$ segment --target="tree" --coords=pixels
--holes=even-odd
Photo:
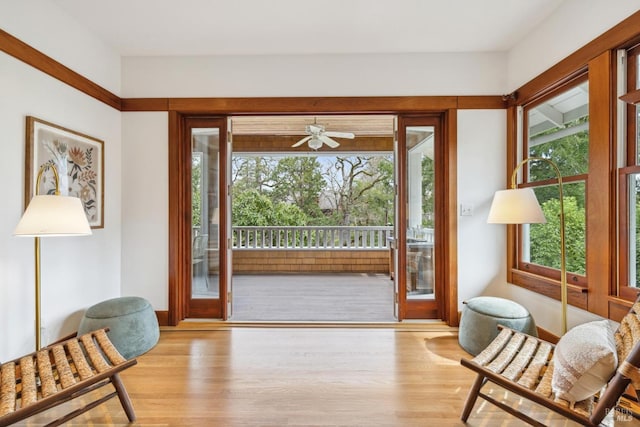
[[[264,194],[260,194],[256,189],[239,192],[235,195],[233,201],[232,224],[235,226],[272,226],[276,225],[289,226],[301,226],[306,225],[307,221],[306,215],[296,205],[281,202],[274,204],[270,198]]]
[[[557,165],[563,177],[580,175],[588,173],[589,158],[589,131],[582,131],[564,137],[530,147],[529,153],[530,157],[540,157],[549,159]],[[543,180],[556,179],[557,174],[547,161],[529,162],[530,183]],[[574,197],[580,207],[585,207],[585,190],[584,185],[569,184],[563,187],[565,197]],[[557,184],[545,187],[541,187],[536,190],[536,194],[541,204],[548,200],[558,197],[558,191]],[[587,117],[578,120],[568,125],[568,127],[589,122]],[[547,133],[558,132],[557,127]]]
[[[201,187],[202,165],[202,158],[198,156],[192,156],[192,180],[191,178],[192,192],[191,196],[192,204],[192,227],[200,227],[201,223],[201,209],[202,191]]]
[[[327,194],[334,210],[334,215],[337,225],[355,225],[359,219],[353,216],[356,205],[362,202],[365,195],[369,192],[379,183],[383,181],[386,176],[384,167],[382,170],[372,167],[372,157],[355,156],[351,157],[343,157],[337,156],[334,164],[327,168],[326,175],[329,186]]]
[[[232,160],[232,179],[234,190],[239,192],[250,189],[256,189],[259,193],[264,194],[270,191],[274,184],[271,180],[273,172],[276,166],[276,160],[272,157],[266,156],[234,156]]]
[[[319,204],[320,195],[326,185],[326,183],[322,175],[322,169],[317,157],[303,156],[297,157],[288,157],[280,159],[272,172],[269,179],[273,183],[271,196],[274,203],[291,203],[297,206],[306,214],[308,218],[317,218],[322,216]]]
[[[371,226],[393,224],[394,220],[394,197],[395,193],[394,180],[394,166],[392,156],[378,156],[369,158],[367,168],[371,174],[361,176],[361,179],[356,181],[356,188],[355,192],[362,195],[354,201],[352,208],[352,223],[356,225]]]
[[[530,262],[550,267],[560,269],[560,204],[558,199],[551,199],[540,205],[547,220],[546,224],[531,224],[530,229]],[[586,254],[585,211],[584,207],[579,207],[575,197],[564,197],[565,220],[566,268],[568,272],[586,274]]]

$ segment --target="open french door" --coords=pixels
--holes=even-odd
[[[444,163],[442,159],[442,128],[440,116],[400,116],[398,120],[398,133],[396,153],[396,180],[397,184],[395,234],[396,269],[395,280],[398,320],[407,319],[441,319],[443,315],[442,305],[444,286],[440,278],[442,273],[442,246],[440,237],[444,219],[443,210],[444,198],[443,174],[439,169]]]
[[[187,118],[184,122],[184,144],[189,147],[189,155],[185,156],[186,169],[190,178],[185,184],[189,185],[190,203],[184,203],[190,207],[186,215],[190,220],[190,226],[185,232],[189,234],[191,244],[189,254],[191,273],[187,285],[185,302],[187,318],[227,318],[230,313],[228,306],[230,302],[230,264],[229,229],[231,220],[229,212],[228,157],[230,146],[227,142],[227,122],[225,118]]]

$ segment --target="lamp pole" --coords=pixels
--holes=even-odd
[[[567,329],[567,291],[566,268],[566,254],[565,231],[565,219],[563,197],[563,188],[561,172],[556,164],[552,160],[541,157],[528,157],[518,163],[511,176],[511,189],[517,189],[517,174],[520,168],[529,162],[540,161],[548,163],[552,168],[556,174],[558,180],[560,212],[560,241],[561,249],[560,254],[561,258],[560,267],[560,273],[561,275],[560,282],[562,316],[562,334],[566,333]]]
[[[41,244],[39,235],[34,237],[35,261],[35,341],[36,351],[41,350],[41,276],[40,259],[41,261],[40,248]],[[43,164],[40,168],[37,176],[34,194],[37,195],[41,180],[44,172],[49,168],[53,171],[55,184],[55,195],[60,196],[59,185],[59,175],[56,167],[52,164]]]

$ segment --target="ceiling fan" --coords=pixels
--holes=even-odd
[[[326,131],[324,126],[316,124],[311,124],[306,126],[305,130],[308,135],[291,146],[294,147],[298,147],[307,142],[309,147],[314,150],[318,150],[324,143],[331,148],[337,148],[340,144],[331,137],[352,139],[356,136],[352,133],[348,132],[342,132]]]

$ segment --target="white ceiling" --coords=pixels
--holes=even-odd
[[[107,0],[51,0],[123,56],[205,55],[310,54],[407,53],[428,52],[484,52],[507,51],[554,11],[565,0]]]

